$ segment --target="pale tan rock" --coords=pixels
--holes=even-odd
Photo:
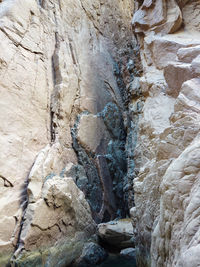
[[[199,201],[195,194],[198,189],[198,178],[196,181],[196,176],[198,176],[198,168],[196,171],[189,174],[184,174],[184,169],[188,166],[198,166],[199,162],[198,160],[199,154],[199,140],[198,138],[171,164],[163,178],[163,181],[161,187],[163,193],[161,199],[161,215],[153,235],[152,251],[153,255],[153,265],[156,258],[160,257],[159,261],[161,264],[165,262],[163,255],[158,253],[158,243],[160,252],[163,248],[163,245],[166,244],[165,249],[168,259],[166,266],[174,265],[175,266],[182,266],[185,259],[188,266],[198,266],[198,247],[195,248],[195,237],[198,232],[198,230],[194,228],[197,227],[198,210],[196,210]],[[189,255],[190,251],[194,251],[186,261],[185,255]],[[184,209],[180,206],[183,205]],[[169,230],[169,233],[165,232]],[[177,239],[178,235],[180,239]],[[154,244],[156,240],[157,244]]]
[[[168,65],[171,61],[176,61],[177,53],[181,47],[186,47],[192,43],[186,39],[180,38],[171,38],[170,35],[161,36],[153,35],[149,35],[144,39],[148,46],[151,52],[151,56],[153,61],[155,65],[158,69],[162,69]]]
[[[1,243],[0,243],[2,247],[2,243],[5,242],[3,243],[9,242],[10,238],[9,232],[11,231],[14,232],[16,222],[14,217],[5,217],[0,220],[1,229],[0,232],[1,239]]]
[[[52,245],[64,235],[69,236],[73,238],[76,232],[82,231],[86,228],[94,229],[94,222],[91,216],[89,205],[85,199],[83,192],[80,191],[75,184],[72,178],[62,178],[58,176],[55,176],[45,181],[42,190],[42,198],[35,202],[29,205],[26,211],[24,224],[22,230],[21,237],[21,241],[23,241],[26,250],[35,249],[39,248],[41,246],[48,246]]]
[[[81,232],[89,237],[92,233],[87,227],[92,226],[91,212],[82,193],[75,185],[73,181],[60,178],[66,165],[77,165],[77,156],[73,145],[72,130],[75,126],[78,115],[84,112],[90,113],[88,123],[81,121],[79,127],[81,142],[93,153],[103,141],[105,149],[110,138],[107,133],[103,122],[99,115],[108,103],[116,103],[120,110],[124,109],[115,74],[115,61],[122,60],[126,65],[125,45],[132,45],[132,30],[130,24],[134,2],[130,0],[119,1],[114,6],[112,1],[61,1],[57,1],[9,0],[0,2],[0,98],[1,110],[0,143],[1,149],[0,166],[0,255],[13,252],[17,248],[16,257],[20,255],[22,249],[40,249],[40,245],[45,246],[54,245],[56,241],[63,241],[67,235],[73,239],[75,234]],[[10,227],[4,226],[5,222],[10,222]],[[52,266],[56,266],[57,262],[52,260]],[[53,209],[54,204],[59,211]],[[77,253],[69,250],[72,255]]]
[[[195,47],[180,48],[177,52],[178,59],[183,62],[187,63],[191,63],[193,59],[195,59],[200,53],[200,46],[193,46]]]
[[[200,83],[200,79],[198,78],[194,78],[196,79],[189,80],[184,83],[183,83],[181,91],[176,101],[175,106],[175,111],[178,110],[182,110],[182,111],[186,110],[191,112],[195,112],[199,113],[200,109],[200,93],[199,89]]]
[[[148,97],[143,108],[144,119],[143,123],[149,123],[155,133],[161,133],[166,128],[170,125],[169,118],[172,113],[174,109],[174,99],[170,98],[164,94],[160,94],[160,95],[153,97]]]
[[[29,22],[30,10],[34,11],[37,6],[35,2],[23,1],[15,3],[12,1],[7,2],[3,1],[1,8],[2,13],[1,22],[1,49],[0,61],[3,62],[0,73],[1,79],[0,88],[1,86],[1,109],[0,116],[2,123],[0,129],[1,135],[0,139],[1,151],[1,167],[0,174],[8,180],[12,187],[9,186],[1,195],[1,218],[7,216],[10,221],[15,220],[15,215],[17,219],[15,228],[11,223],[11,227],[6,229],[5,234],[11,238],[7,242],[6,250],[12,251],[17,241],[18,229],[19,230],[22,213],[21,206],[21,200],[25,186],[26,179],[32,165],[39,150],[43,148],[49,141],[48,131],[49,129],[49,116],[47,110],[47,105],[49,94],[46,83],[45,66],[42,54],[35,54],[17,45],[21,41],[23,33],[27,30],[27,26]],[[37,36],[40,35],[38,31],[39,26],[36,22]],[[20,12],[23,6],[24,12]],[[24,66],[28,66],[26,72]],[[14,26],[16,20],[16,28]],[[40,72],[37,71],[40,67]],[[12,70],[19,70],[16,72]],[[4,56],[2,51],[5,52]]]
[[[83,147],[87,150],[94,152],[95,152],[98,147],[108,135],[106,137],[106,129],[104,123],[102,119],[96,116],[92,115],[82,115],[80,121],[78,128],[78,134],[77,136],[78,140]]]
[[[167,16],[166,21],[159,31],[166,33],[173,33],[175,32],[181,27],[182,23],[182,14],[180,9],[177,4],[175,0],[170,0],[166,2],[167,6]]]
[[[182,14],[180,9],[175,0],[164,1],[160,0],[155,0],[152,5],[151,0],[147,3],[144,1],[140,8],[135,13],[133,17],[132,23],[136,32],[146,32],[152,30],[156,32],[161,32],[164,34],[168,33],[172,33],[178,30],[180,27],[182,23]]]
[[[164,79],[163,73],[155,68],[148,68],[148,70],[140,79],[141,90],[143,94],[147,96],[149,95],[153,96],[157,96],[160,92],[161,91],[165,91],[167,86],[166,82]]]
[[[138,116],[138,127],[137,140],[134,147],[134,157],[135,169],[133,186],[135,207],[130,210],[136,236],[136,246],[142,248],[137,260],[139,266],[148,266],[150,261],[154,267],[198,266],[199,262],[199,213],[199,199],[195,197],[199,192],[199,168],[198,164],[199,150],[199,57],[199,1],[177,1],[179,8],[174,1],[166,1],[166,11],[163,23],[153,27],[144,23],[147,15],[155,6],[146,1],[136,6],[135,14],[139,14],[144,5],[145,10],[141,26],[134,24],[136,32],[143,32],[144,36],[138,35],[140,42],[143,74],[140,79],[141,87],[144,96],[143,113]],[[187,208],[191,206],[190,213]]]
[[[136,12],[133,17],[132,23],[135,27],[135,30],[138,32],[147,30],[150,28],[151,28],[156,25],[163,23],[165,19],[165,6],[164,1],[160,0],[156,0],[155,3],[152,9],[152,5],[146,5],[146,4],[145,0],[144,2],[140,9],[137,11]]]
[[[116,247],[122,248],[126,248],[134,246],[134,242],[133,227],[130,219],[120,219],[122,220],[107,222],[109,223],[103,223],[98,225],[98,234],[101,239],[105,242]]]
[[[184,6],[182,10],[184,22],[186,30],[191,31],[194,36],[195,32],[197,33],[197,36],[194,38],[199,38],[199,32],[200,26],[198,17],[200,9],[200,5],[199,1],[195,0],[191,1],[188,1],[186,5]]]
[[[172,96],[177,97],[180,91],[181,87],[183,83],[184,82],[190,79],[195,77],[195,74],[190,64],[184,63],[170,63],[164,70],[164,74],[166,81],[168,85],[167,93]]]
[[[193,70],[195,73],[195,74],[199,75],[200,73],[200,55],[199,55],[194,59],[193,60],[191,64],[191,66]]]

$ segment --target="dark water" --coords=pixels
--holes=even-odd
[[[101,264],[97,266],[102,267],[136,267],[137,265],[136,266],[136,261],[133,259],[126,259],[119,257],[121,256],[116,256],[113,255],[109,256],[107,260]]]

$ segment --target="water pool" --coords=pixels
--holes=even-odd
[[[137,267],[135,259],[126,259],[122,258],[119,256],[114,255],[110,255],[107,259],[106,261],[99,265],[97,266],[102,267]]]

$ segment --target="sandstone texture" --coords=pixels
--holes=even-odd
[[[132,22],[140,44],[140,50],[143,69],[143,73],[140,79],[140,97],[133,97],[132,102],[129,106],[130,112],[138,130],[135,134],[135,145],[133,154],[134,164],[134,199],[135,205],[130,211],[136,233],[136,245],[139,249],[137,260],[139,266],[179,267],[183,266],[198,267],[200,262],[199,231],[199,220],[200,216],[199,205],[199,129],[199,103],[200,78],[199,73],[200,36],[199,32],[200,28],[199,19],[200,2],[195,0],[187,1],[173,1],[151,0],[149,1],[136,1],[134,14]],[[138,101],[143,108],[138,108]]]
[[[0,144],[1,148],[0,171],[0,266],[5,266],[10,256],[12,256],[11,262],[20,266],[65,266],[74,260],[80,254],[84,243],[95,231],[95,222],[107,221],[128,215],[128,199],[133,199],[132,185],[127,175],[126,144],[128,121],[126,102],[126,87],[132,82],[138,53],[137,42],[132,33],[131,24],[133,1],[129,0],[112,1],[64,0],[2,0],[0,4],[0,96],[1,109]]]
[[[136,254],[138,266],[167,267],[198,267],[200,262],[199,227],[200,213],[199,209],[200,127],[200,0],[117,0],[93,0],[0,0],[0,121],[0,266],[5,267],[8,263],[12,266],[64,267],[73,264],[78,258],[83,260],[83,264],[98,264],[106,255],[103,249],[91,241],[98,225],[98,233],[101,239],[118,249],[127,248],[122,255]],[[129,216],[133,219],[118,220]]]

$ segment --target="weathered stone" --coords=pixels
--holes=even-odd
[[[177,55],[180,62],[181,61],[187,63],[191,63],[193,59],[195,59],[200,53],[200,46],[195,46],[193,47],[181,48],[177,51]]]
[[[85,149],[94,153],[105,137],[106,140],[106,136],[106,129],[104,123],[102,119],[96,116],[92,115],[85,115],[85,114],[81,116],[80,123],[78,127],[78,133],[77,137],[78,141]]]
[[[147,0],[143,1],[119,0],[113,5],[113,0],[71,1],[0,0],[0,76],[1,108],[0,145],[1,149],[0,168],[0,266],[6,266],[8,260],[15,251],[11,264],[21,266],[68,266],[79,256],[83,247],[95,230],[95,224],[92,217],[98,222],[106,221],[119,217],[126,217],[130,208],[134,205],[131,215],[134,226],[134,233],[124,235],[118,223],[110,226],[107,242],[114,247],[119,239],[120,246],[128,246],[136,244],[138,265],[144,266],[149,264],[151,246],[152,265],[166,267],[199,266],[199,114],[200,110],[199,81],[200,67],[199,58],[200,0]],[[133,8],[135,12],[133,20],[134,31],[140,33],[135,40],[130,24]],[[138,65],[141,57],[142,66]]]
[[[182,83],[190,79],[195,77],[195,75],[192,69],[190,64],[184,63],[170,63],[164,70],[164,74],[168,87],[166,91],[168,94],[174,97],[177,97],[181,89]]]
[[[136,32],[146,32],[150,30],[154,30],[156,32],[168,33],[172,33],[178,30],[180,27],[182,23],[182,16],[181,11],[175,0],[170,0],[166,2],[161,0],[155,0],[152,4],[149,0],[148,2],[144,1],[139,10],[136,11],[133,17],[132,23]]]
[[[200,80],[199,78],[195,78],[187,81],[182,85],[181,91],[175,103],[175,111],[191,111],[199,113],[200,111],[200,93],[199,88],[200,84]]]
[[[140,21],[134,24],[134,31],[144,33],[137,36],[140,41],[140,51],[143,68],[143,72],[140,80],[143,96],[139,98],[143,103],[143,112],[139,114],[130,113],[134,122],[135,134],[133,152],[134,165],[133,174],[134,202],[135,206],[130,211],[135,231],[135,242],[138,249],[136,257],[138,266],[163,266],[167,267],[176,266],[198,266],[199,258],[199,246],[196,238],[199,232],[199,211],[197,207],[199,202],[195,197],[198,190],[199,181],[198,176],[198,163],[199,127],[199,36],[200,23],[198,18],[200,7],[199,1],[178,1],[165,1],[165,12],[163,22],[153,26],[147,22],[147,18],[156,11],[156,5],[150,1],[136,1],[134,20],[140,16]],[[133,99],[130,107],[134,106],[137,100]],[[133,164],[129,163],[127,168],[131,169]],[[189,207],[193,207],[188,214]]]
[[[153,27],[156,25],[163,23],[165,19],[165,12],[164,1],[160,0],[156,0],[154,6],[148,5],[144,4],[146,3],[144,0],[144,2],[140,9],[135,13],[133,18],[132,23],[134,25],[137,32],[148,30],[148,29]]]
[[[103,223],[98,225],[98,234],[101,239],[105,242],[113,246],[113,247],[122,248],[134,247],[134,242],[133,227],[130,219],[122,219],[122,220],[107,222],[109,223]]]
[[[82,253],[80,257],[75,265],[76,266],[84,267],[85,266],[94,266],[99,264],[105,260],[108,256],[107,252],[101,247],[97,244],[91,242],[84,245]]]
[[[191,66],[192,68],[196,75],[197,73],[197,76],[200,75],[200,55],[199,55],[192,61]]]
[[[158,30],[165,33],[173,33],[175,32],[181,27],[182,23],[182,14],[180,9],[176,2],[176,0],[170,0],[166,2],[167,6],[167,13],[166,22],[163,26],[159,27],[158,28],[157,33],[158,31]]]
[[[117,187],[114,195],[112,180],[117,177],[123,184],[126,173],[126,159],[124,155],[126,134],[123,123],[125,116],[121,93],[125,88],[120,72],[128,62],[135,62],[135,56],[132,52],[136,42],[132,35],[132,31],[129,24],[132,15],[133,5],[132,0],[120,1],[114,6],[112,1],[49,1],[21,0],[11,1],[0,1],[0,69],[1,112],[0,141],[1,149],[0,166],[0,255],[9,255],[0,258],[0,264],[15,251],[15,257],[20,259],[21,265],[39,265],[44,263],[48,266],[61,266],[63,261],[55,259],[59,253],[59,249],[52,252],[51,265],[44,255],[40,258],[39,251],[54,246],[56,242],[64,242],[67,234],[72,240],[77,233],[82,231],[87,233],[86,241],[93,232],[89,227],[94,225],[91,215],[100,222],[103,220],[112,219],[121,212],[123,205],[123,186]],[[109,188],[101,186],[101,181],[106,181],[107,176],[109,180]],[[114,160],[109,164],[107,155],[112,157],[112,152]],[[116,208],[116,199],[120,199],[120,208]],[[34,250],[26,258],[26,250]],[[117,77],[115,71],[118,67],[119,72]],[[108,201],[112,195],[112,204]],[[20,256],[23,249],[23,261]],[[92,210],[88,206],[85,197],[89,203]],[[80,191],[77,186],[84,192],[85,196]],[[119,170],[123,164],[123,171]]]

